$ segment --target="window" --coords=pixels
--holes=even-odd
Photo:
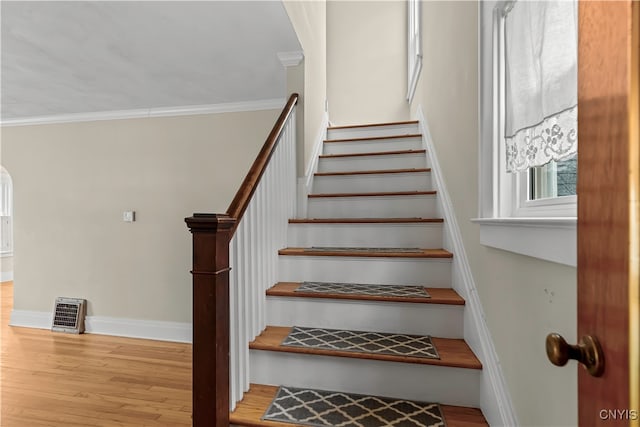
[[[570,47],[577,40],[576,3],[558,2],[559,6],[552,2],[500,2],[490,1],[481,3],[481,53],[480,57],[481,87],[480,205],[479,212],[480,235],[482,244],[570,265],[576,265],[576,225],[577,131],[577,86],[565,83],[571,78],[576,79],[576,61],[564,61],[573,54],[577,58],[577,46]],[[561,58],[559,63],[544,63],[544,52],[533,60],[524,57],[508,64],[508,54],[518,47],[507,31],[509,15],[514,9],[540,15],[532,17],[533,24],[524,25],[514,19],[516,29],[528,28],[528,32],[535,33],[535,25],[560,15],[552,6],[569,10],[567,6],[575,11],[566,24],[550,23],[558,26],[565,35],[552,37],[536,37],[528,33],[523,36],[533,40],[520,40],[522,47],[547,43],[551,40],[561,40],[574,51],[570,54],[551,54],[551,61]],[[541,91],[539,101],[529,105],[520,101],[527,98],[526,90]],[[507,71],[512,70],[520,71],[518,67],[532,74],[553,72],[543,75],[527,75],[524,80],[518,81]],[[553,82],[562,89],[558,94],[540,88],[539,82],[546,84]],[[557,108],[548,101],[554,95],[567,104],[568,108]],[[541,12],[526,9],[542,5],[548,9]],[[529,120],[530,128],[517,123],[519,119]],[[553,114],[534,110],[550,106]],[[530,120],[536,114],[544,120]]]
[[[0,255],[5,256],[11,256],[13,251],[12,224],[12,183],[11,178],[7,171],[2,167],[0,171]]]
[[[408,16],[408,85],[407,100],[411,102],[416,89],[417,82],[419,77],[422,65],[421,36],[420,0],[407,0]]]

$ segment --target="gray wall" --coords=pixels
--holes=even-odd
[[[15,310],[50,311],[56,296],[80,297],[88,299],[88,315],[179,322],[191,322],[191,237],[183,219],[195,212],[224,212],[276,119],[278,110],[161,118],[134,119],[2,128],[2,162],[14,180]],[[124,210],[136,210],[137,222],[126,223],[121,220]]]
[[[401,121],[409,119],[409,109],[406,100],[407,10],[405,1],[328,1],[327,6],[327,88],[331,123],[335,125],[343,125],[376,122]]]

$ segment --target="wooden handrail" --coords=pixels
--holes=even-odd
[[[227,215],[237,220],[231,232],[232,237],[236,228],[248,206],[248,205],[267,166],[271,157],[276,149],[279,138],[289,117],[298,101],[299,95],[293,92],[281,113],[254,162],[247,174],[243,182],[227,210]]]
[[[230,385],[230,313],[229,244],[244,213],[276,148],[281,135],[298,99],[298,94],[292,94],[228,209],[226,214],[195,214],[185,220],[192,234],[193,262],[192,276],[193,298],[193,347],[192,386],[193,398],[192,421],[194,427],[229,427]]]

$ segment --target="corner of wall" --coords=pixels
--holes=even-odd
[[[298,197],[297,216],[300,218],[305,218],[307,213],[307,208],[308,194],[310,194],[312,189],[313,176],[317,170],[319,156],[322,152],[323,143],[326,138],[327,130],[329,123],[328,113],[324,112],[318,132],[313,144],[313,146],[309,160],[305,168],[305,172],[304,176],[298,178]]]
[[[443,247],[454,253],[452,268],[452,287],[463,297],[466,302],[464,313],[464,338],[483,364],[482,377],[480,388],[480,401],[482,412],[491,426],[514,426],[519,425],[515,411],[485,317],[481,302],[479,298],[464,246],[461,234],[438,160],[437,153],[430,134],[428,124],[423,114],[422,106],[418,105],[415,114],[419,124],[432,173],[433,182],[438,193],[438,209],[444,219]]]

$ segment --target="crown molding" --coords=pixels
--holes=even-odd
[[[303,51],[290,51],[288,52],[278,52],[277,54],[278,58],[284,67],[288,67],[295,66],[299,65],[304,57]]]
[[[67,123],[93,121],[129,119],[163,117],[240,112],[280,109],[285,105],[285,98],[270,99],[201,105],[180,106],[140,109],[105,111],[100,112],[78,113],[24,118],[8,119],[0,121],[0,126],[4,127]]]

